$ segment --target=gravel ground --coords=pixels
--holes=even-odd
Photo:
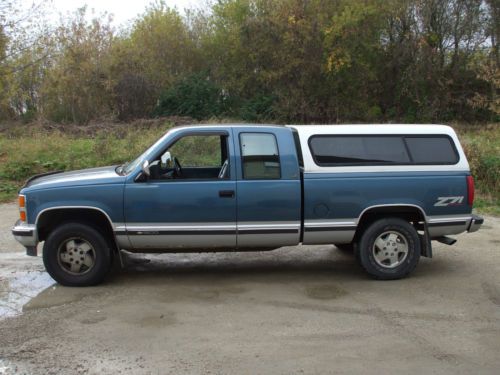
[[[500,367],[500,219],[488,217],[480,232],[462,235],[455,246],[435,244],[435,257],[431,260],[423,258],[411,277],[398,281],[382,282],[369,279],[357,265],[351,254],[344,253],[332,246],[290,247],[264,253],[144,255],[128,256],[126,269],[114,274],[101,286],[89,288],[69,288],[56,285],[44,271],[41,258],[24,257],[21,247],[12,240],[9,230],[17,215],[15,205],[0,205],[0,373],[55,374],[110,374],[123,373],[146,374],[265,374],[370,373],[499,374]]]

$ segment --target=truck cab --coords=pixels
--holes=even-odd
[[[55,280],[66,285],[92,285],[102,281],[114,259],[124,250],[135,252],[182,252],[271,250],[279,247],[303,244],[332,244],[355,251],[362,267],[371,275],[380,279],[395,279],[407,276],[416,266],[420,256],[432,257],[431,239],[450,244],[455,240],[447,236],[478,229],[484,220],[472,214],[474,188],[467,161],[453,128],[436,125],[343,125],[333,126],[197,125],[172,129],[132,162],[121,165],[72,172],[47,174],[31,178],[19,192],[20,219],[13,228],[15,238],[27,247],[28,254],[36,255],[38,243],[44,241],[43,256],[45,266]]]
[[[128,182],[124,184],[124,226],[119,228],[125,233],[120,238],[120,246],[137,251],[159,249],[228,249],[265,248],[297,244],[300,238],[301,214],[301,183],[297,155],[289,129],[282,127],[209,127],[181,128],[169,133],[168,140],[140,162],[142,166],[138,171],[126,170]]]

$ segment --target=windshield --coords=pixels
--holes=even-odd
[[[164,136],[159,139],[143,153],[131,162],[128,162],[119,167],[117,170],[118,173],[126,175],[130,173],[139,166],[160,143],[162,143],[167,134],[164,135]]]

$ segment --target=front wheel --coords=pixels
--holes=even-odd
[[[91,226],[81,223],[69,223],[61,226],[50,233],[44,244],[43,251],[43,260],[47,271],[54,280],[63,285],[68,286],[86,286],[95,285],[101,282],[109,271],[111,263],[111,248],[108,242],[102,234]]]
[[[357,258],[362,267],[374,278],[386,280],[403,278],[413,271],[417,265],[419,260],[421,251],[419,237],[417,232],[411,224],[399,218],[386,218],[377,221],[370,225],[362,235],[359,243]]]

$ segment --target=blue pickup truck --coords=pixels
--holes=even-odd
[[[28,255],[36,255],[38,242],[43,242],[43,261],[48,272],[59,284],[75,286],[94,285],[102,281],[123,250],[142,253],[153,252],[264,251],[286,246],[317,244],[333,244],[340,248],[353,250],[361,266],[372,276],[379,279],[397,279],[408,275],[416,266],[421,256],[432,257],[431,239],[451,245],[456,241],[448,236],[478,230],[484,219],[471,213],[474,196],[474,184],[465,155],[452,128],[439,125],[346,125],[328,126],[198,125],[173,128],[135,160],[121,165],[70,172],[55,172],[31,177],[19,193],[20,218],[12,230],[16,239],[26,247]]]

